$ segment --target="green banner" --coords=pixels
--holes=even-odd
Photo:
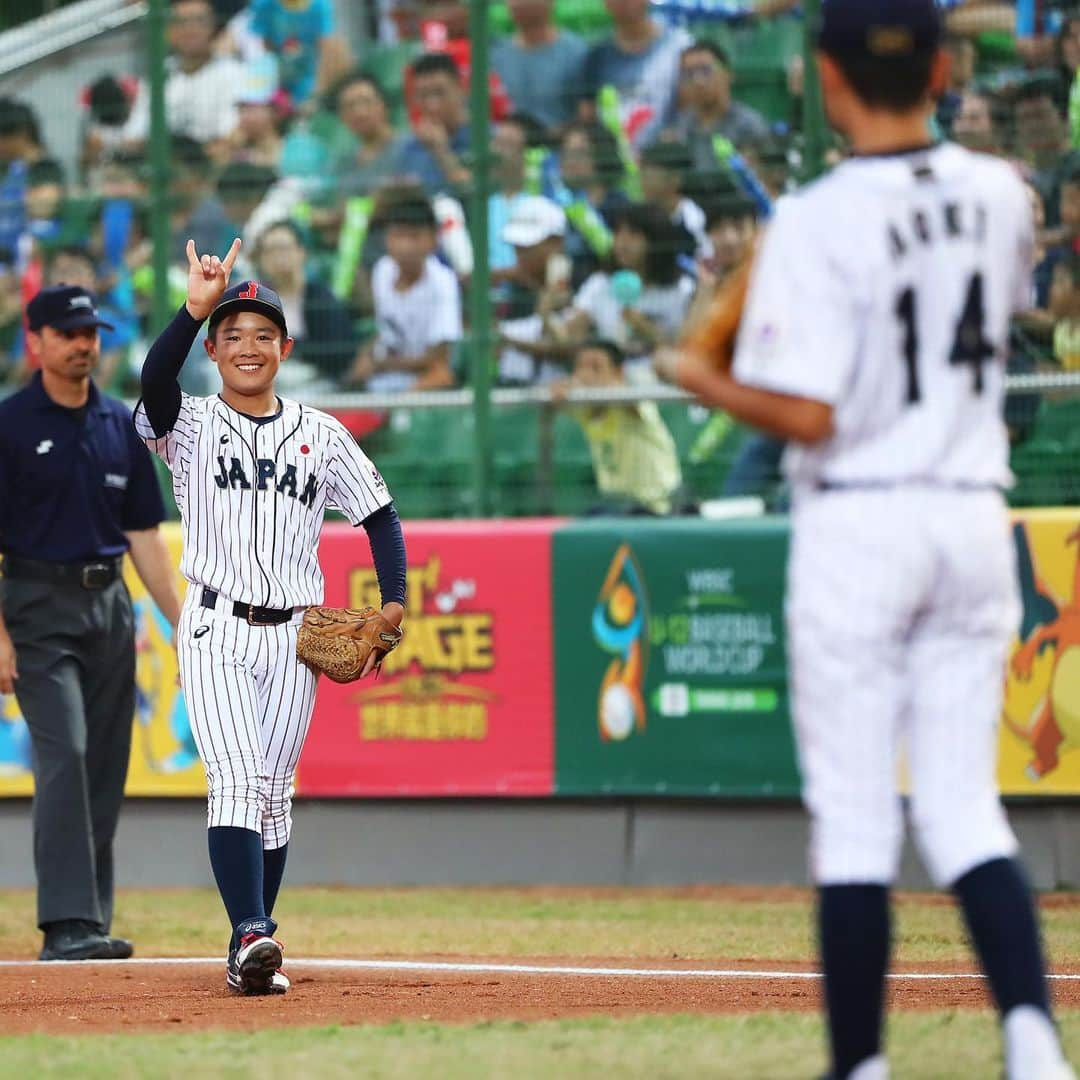
[[[786,518],[722,524],[685,519],[674,521],[601,521],[572,524],[556,533],[553,544],[556,699],[556,791],[561,794],[644,794],[735,796],[797,796],[799,785],[789,718],[782,611],[788,533]]]

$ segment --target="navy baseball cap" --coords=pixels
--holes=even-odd
[[[897,59],[933,50],[941,42],[943,31],[940,13],[936,0],[823,0],[818,45],[825,53],[840,55],[865,55],[884,60]]]
[[[36,332],[47,326],[62,331],[93,327],[98,327],[112,331],[112,325],[99,318],[94,295],[80,286],[68,285],[56,285],[43,288],[27,304],[27,315],[29,330]]]
[[[278,325],[286,338],[288,333],[283,306],[279,295],[268,286],[252,280],[248,280],[231,287],[225,291],[221,299],[211,313],[209,320],[209,330],[211,334],[223,318],[230,314],[240,311],[253,311],[266,316]]]

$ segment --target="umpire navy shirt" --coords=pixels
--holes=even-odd
[[[40,370],[25,388],[0,401],[0,552],[49,562],[73,562],[119,556],[129,548],[124,532],[155,528],[165,517],[163,499],[149,452],[134,431],[130,410],[121,402],[99,393],[92,381],[85,410],[71,409],[54,403],[44,390]]]

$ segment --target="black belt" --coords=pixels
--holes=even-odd
[[[19,556],[4,555],[4,574],[7,578],[68,585],[80,586],[85,589],[104,589],[120,578],[122,571],[122,557],[111,557],[88,561],[57,563],[23,558]]]
[[[233,603],[232,612],[234,616],[245,620],[251,625],[279,625],[289,621],[294,613],[294,608],[279,609],[257,606],[237,601]],[[215,609],[220,594],[204,586],[201,597],[201,606],[211,610]]]

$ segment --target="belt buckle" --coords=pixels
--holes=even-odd
[[[260,626],[265,624],[259,621],[254,617],[256,609],[256,606],[252,604],[247,605],[246,622],[252,626]]]
[[[111,582],[110,566],[105,563],[94,563],[81,567],[81,586],[86,589],[104,588]]]

